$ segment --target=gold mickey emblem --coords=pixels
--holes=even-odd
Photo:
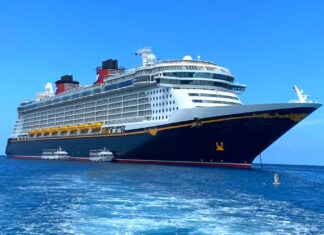
[[[216,151],[224,151],[224,143],[222,142],[220,142],[220,145],[216,140]]]
[[[150,135],[155,136],[156,136],[158,131],[157,128],[153,128],[155,129],[149,129],[148,132]]]

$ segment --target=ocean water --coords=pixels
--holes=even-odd
[[[108,163],[85,163],[79,162],[11,159],[0,156],[0,234],[236,234],[289,234],[319,234],[324,233],[324,167],[301,166],[265,165],[263,169],[256,165],[252,170],[150,165]],[[274,173],[278,173],[281,184],[277,186],[272,185]]]

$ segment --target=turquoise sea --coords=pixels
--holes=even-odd
[[[106,163],[89,163],[62,161],[30,160],[22,160],[0,157],[0,234],[261,234],[324,234],[324,167],[280,165],[264,165],[263,170],[257,164],[250,170],[215,168]],[[278,172],[280,186],[273,186],[273,174]]]

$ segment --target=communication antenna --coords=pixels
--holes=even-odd
[[[53,87],[51,83],[47,83],[45,86],[45,94],[53,94],[54,92],[53,91]]]
[[[151,66],[155,64],[156,62],[156,57],[152,52],[151,48],[146,47],[148,48],[143,48],[139,50],[135,53],[136,57],[137,55],[141,56],[142,60],[143,67],[144,66]]]

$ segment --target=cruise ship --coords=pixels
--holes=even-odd
[[[41,159],[44,149],[61,149],[67,153],[70,160],[80,160],[89,161],[90,151],[97,149],[107,149],[113,154],[113,162],[233,167],[242,168],[250,168],[253,161],[259,154],[295,125],[322,105],[309,102],[305,99],[297,102],[248,105],[243,104],[238,97],[246,90],[246,85],[234,82],[234,76],[229,70],[214,63],[186,56],[182,59],[174,60],[158,61],[150,48],[143,48],[136,53],[142,58],[142,66],[128,71],[119,66],[117,60],[111,59],[102,62],[102,66],[96,68],[96,78],[92,85],[82,86],[70,75],[64,75],[56,83],[55,94],[51,83],[46,84],[45,91],[37,94],[34,100],[22,102],[18,109],[18,117],[12,134],[7,142],[6,153],[9,157],[20,158]]]

